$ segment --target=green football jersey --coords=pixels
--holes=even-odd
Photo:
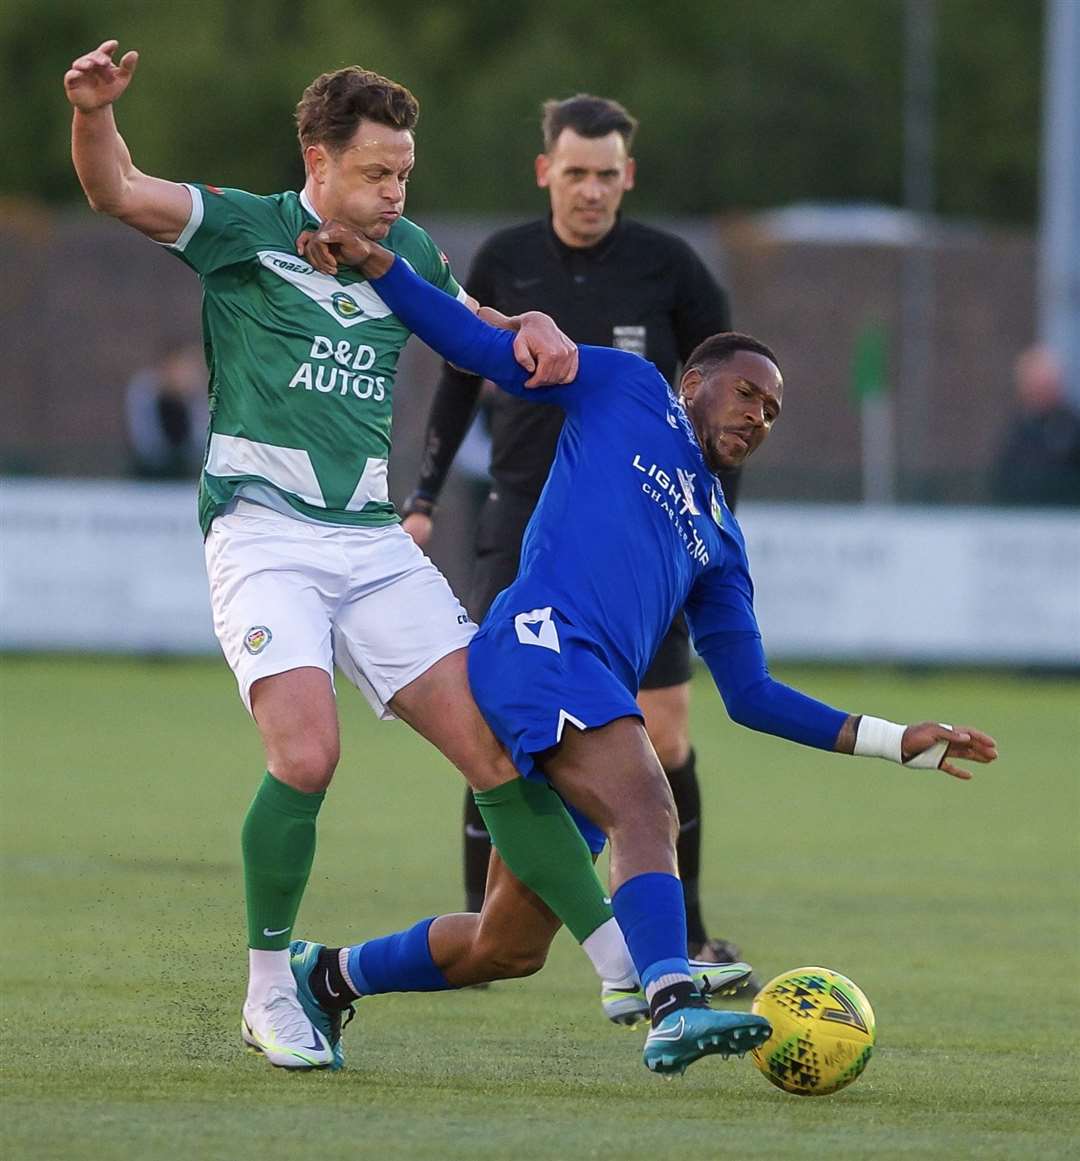
[[[210,431],[199,496],[199,517],[203,532],[236,494],[265,494],[306,518],[336,524],[373,526],[394,523],[398,518],[387,492],[393,385],[399,354],[410,333],[358,273],[344,269],[336,276],[323,275],[296,254],[296,238],[320,220],[304,193],[289,192],[267,196],[204,185],[188,185],[193,202],[190,220],[171,249],[199,274],[203,287],[203,329],[210,376]],[[464,297],[444,257],[425,231],[402,217],[381,243],[404,258],[421,276],[453,296]]]

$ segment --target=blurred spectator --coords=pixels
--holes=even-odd
[[[129,382],[126,392],[126,429],[132,457],[132,472],[139,477],[166,479],[193,478],[198,472],[203,458],[209,414],[206,369],[201,344],[185,340],[166,346],[157,364],[137,372]]]
[[[990,491],[992,502],[1003,505],[1080,505],[1080,415],[1066,396],[1061,368],[1052,352],[1042,347],[1032,347],[1022,353],[1016,363],[1015,374],[1017,409],[1011,419],[1008,431],[992,469]]]

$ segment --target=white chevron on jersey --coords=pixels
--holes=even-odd
[[[347,328],[359,323],[387,317],[392,313],[366,282],[344,285],[335,277],[318,272],[299,256],[280,251],[262,250],[257,252],[258,260],[263,266],[289,283],[319,305],[342,326]]]

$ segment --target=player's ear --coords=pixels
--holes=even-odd
[[[550,159],[547,154],[542,153],[536,156],[534,167],[535,165],[536,182],[539,188],[545,188],[549,185]]]
[[[327,164],[327,156],[325,148],[320,144],[314,144],[306,147],[304,151],[304,160],[307,171],[317,182],[321,183],[325,180]]]
[[[692,400],[703,379],[702,373],[698,367],[690,367],[683,372],[680,382],[679,395],[688,402]]]

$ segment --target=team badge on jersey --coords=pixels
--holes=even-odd
[[[253,626],[244,636],[244,647],[249,654],[256,655],[262,652],[272,639],[272,634],[269,628],[265,626]]]
[[[718,526],[723,527],[723,506],[717,486],[714,485],[711,495],[710,511],[713,519]]]
[[[353,298],[342,291],[331,295],[331,303],[334,310],[341,318],[349,320],[356,319],[358,315],[362,315],[363,311]]]

